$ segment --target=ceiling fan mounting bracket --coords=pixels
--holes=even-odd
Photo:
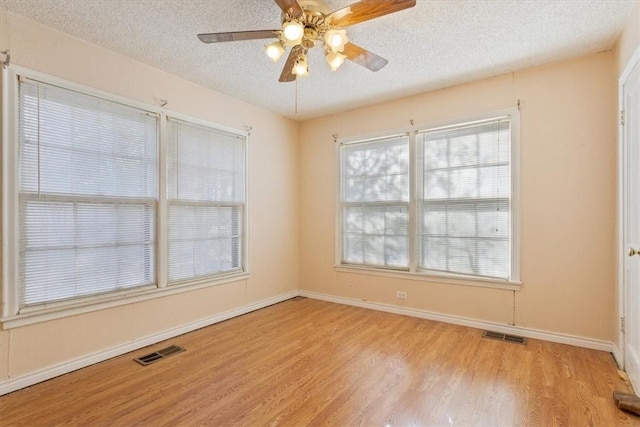
[[[325,16],[330,14],[331,10],[325,2],[321,0],[299,0],[298,2],[304,11],[312,12],[321,14]]]

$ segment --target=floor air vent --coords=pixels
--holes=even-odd
[[[491,331],[484,331],[483,338],[488,338],[498,340],[515,343],[520,344],[526,344],[526,338],[518,336],[512,335]]]
[[[146,366],[162,359],[181,352],[185,351],[185,348],[174,345],[171,346],[143,356],[137,358],[132,359],[141,365]]]

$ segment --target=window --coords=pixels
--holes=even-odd
[[[510,120],[506,117],[490,121],[422,132],[417,135],[418,170],[417,191],[418,224],[417,237],[417,264],[421,269],[508,279],[510,271],[510,233],[511,225],[510,202],[511,189],[510,158]]]
[[[343,155],[341,165],[342,173],[343,263],[395,268],[408,268],[409,252],[409,139],[405,136],[388,138],[343,146]]]
[[[518,281],[517,222],[514,193],[517,181],[514,176],[517,153],[517,111],[448,126],[414,131],[404,136],[340,143],[341,180],[341,265],[405,270],[409,273],[466,276],[489,280]]]
[[[157,117],[144,111],[32,80],[23,79],[19,85],[19,272],[18,291],[20,307],[154,284],[156,244],[155,222],[157,206]]]
[[[168,183],[169,205],[169,236],[168,275],[171,282],[222,273],[238,271],[241,267],[242,239],[242,223],[245,187],[245,163],[244,138],[237,135],[175,119],[169,119],[167,124],[169,144],[169,178]]]
[[[68,307],[83,308],[99,303],[120,304],[135,299],[145,299],[234,279],[247,272],[246,249],[246,133],[223,129],[211,124],[175,114],[170,118],[158,108],[137,103],[12,66],[6,73],[8,84],[4,93],[7,120],[3,142],[3,208],[4,212],[3,247],[3,318],[29,314],[31,320],[38,313],[64,312]]]

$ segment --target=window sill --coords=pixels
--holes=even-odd
[[[5,330],[53,320],[66,317],[120,306],[168,296],[237,281],[249,279],[249,272],[239,273],[209,280],[201,280],[187,284],[169,286],[165,288],[149,287],[103,296],[85,299],[81,301],[73,301],[47,305],[46,307],[34,308],[26,312],[1,318],[2,329]]]
[[[358,266],[334,265],[335,272],[387,277],[410,280],[434,283],[441,283],[455,285],[509,290],[521,291],[522,281],[514,281],[466,276],[462,275],[448,274],[439,274],[419,272],[414,272],[394,270],[388,270]]]

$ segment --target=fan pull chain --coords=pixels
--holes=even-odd
[[[298,80],[296,77],[295,82],[295,113],[297,116],[298,112]]]

